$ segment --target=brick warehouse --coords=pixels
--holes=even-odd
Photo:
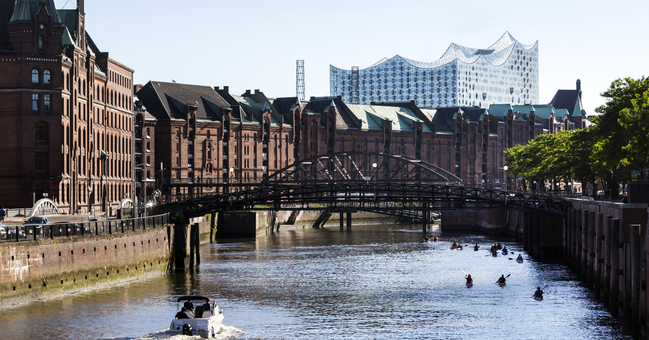
[[[260,90],[248,91],[241,95],[233,95],[227,88],[150,81],[137,94],[138,121],[146,121],[147,131],[155,131],[155,135],[147,135],[139,141],[146,141],[146,164],[141,173],[146,173],[149,193],[164,184],[164,194],[179,195],[199,193],[207,194],[218,190],[208,184],[225,184],[223,191],[228,190],[227,183],[254,183],[275,171],[290,165],[293,161],[331,152],[350,151],[382,152],[405,155],[429,162],[453,172],[462,179],[464,185],[491,188],[504,188],[505,179],[503,151],[515,145],[522,144],[539,135],[572,129],[583,124],[585,114],[582,109],[579,80],[575,90],[559,90],[551,104],[539,105],[493,104],[488,109],[467,107],[433,109],[419,108],[412,102],[373,103],[369,105],[345,104],[340,97],[314,97],[302,102],[293,97],[269,99]],[[509,189],[517,188],[515,180],[509,179]]]
[[[75,10],[56,10],[52,0],[0,0],[0,124],[3,128],[3,142],[0,153],[3,165],[0,169],[0,185],[3,189],[0,204],[9,207],[31,206],[34,201],[44,197],[50,198],[64,211],[88,211],[105,207],[118,202],[132,191],[133,181],[133,70],[110,58],[108,52],[101,52],[85,30],[84,0],[78,0]]]
[[[1,204],[7,207],[31,206],[35,200],[47,196],[64,211],[101,211],[129,196],[143,197],[145,184],[147,197],[159,188],[167,195],[216,192],[208,185],[255,182],[297,160],[329,152],[348,151],[369,151],[402,154],[430,162],[458,175],[466,186],[504,187],[503,150],[524,143],[540,134],[585,127],[585,114],[582,109],[580,81],[575,90],[560,90],[549,105],[491,104],[489,108],[453,107],[435,109],[419,107],[412,102],[391,102],[356,105],[343,102],[340,97],[313,97],[307,101],[300,101],[295,97],[269,99],[259,89],[237,95],[224,88],[152,81],[136,89],[138,98],[134,99],[133,70],[110,58],[108,53],[100,51],[85,30],[84,2],[79,0],[75,10],[56,10],[52,0],[0,0],[0,125],[6,127],[0,153],[5,166],[0,168]],[[515,180],[509,179],[509,189],[516,188]]]

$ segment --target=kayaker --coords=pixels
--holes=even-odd
[[[537,289],[534,294],[534,297],[537,298],[542,298],[543,296],[543,290],[542,292],[541,287],[537,287]]]
[[[455,241],[452,246],[453,248],[457,247],[457,245]]]
[[[504,284],[506,283],[506,279],[504,275],[503,275],[498,279],[497,283]]]
[[[479,250],[479,246],[477,243],[474,247],[474,250],[477,250],[475,251]]]
[[[465,277],[466,281],[466,284],[468,284],[466,285],[473,284],[473,280],[470,274]]]
[[[523,262],[523,258],[521,254],[519,254],[516,260],[517,262],[521,263]]]

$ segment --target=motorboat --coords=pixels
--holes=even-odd
[[[208,298],[200,296],[182,296],[177,299],[179,311],[181,307],[187,310],[187,312],[180,311],[171,322],[169,332],[172,335],[187,335],[192,336],[197,335],[203,338],[214,338],[220,331],[222,322],[224,318],[222,310],[218,307],[216,303]]]

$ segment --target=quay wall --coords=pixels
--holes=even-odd
[[[173,245],[171,236],[173,226],[159,226],[150,229],[120,233],[83,236],[74,236],[69,238],[39,239],[34,241],[6,242],[0,243],[0,307],[7,307],[121,284],[166,274],[169,264],[170,251]]]
[[[613,315],[621,317],[627,324],[636,337],[647,338],[649,295],[646,290],[649,279],[649,268],[646,261],[649,256],[649,242],[646,242],[649,213],[647,204],[642,203],[630,204],[581,200],[572,200],[572,207],[569,212],[564,233],[564,256],[568,264],[579,277],[582,282],[594,292],[596,298],[605,304]]]

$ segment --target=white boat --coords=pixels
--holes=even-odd
[[[216,304],[208,298],[200,296],[182,296],[177,299],[179,311],[181,307],[181,302],[186,309],[192,309],[192,314],[179,312],[171,322],[169,332],[172,335],[197,335],[203,338],[214,338],[220,331],[221,325],[224,318],[223,313]],[[189,317],[193,314],[195,317]]]

